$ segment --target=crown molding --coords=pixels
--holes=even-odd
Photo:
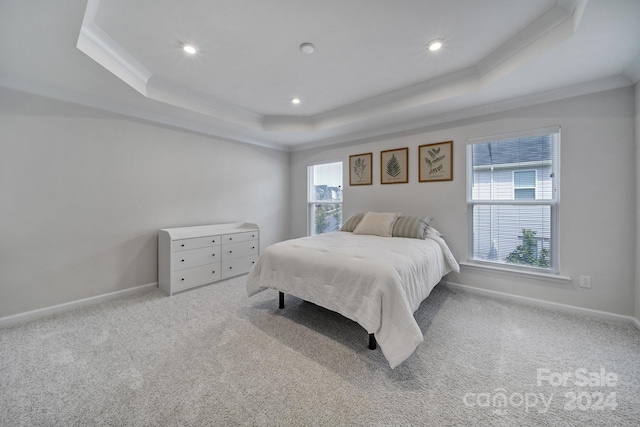
[[[17,77],[5,75],[0,75],[0,86],[8,89],[53,99],[116,114],[122,116],[173,128],[185,130],[231,142],[243,143],[281,151],[289,151],[289,147],[278,142],[264,139],[242,133],[235,129],[225,129],[216,121],[192,120],[167,113],[162,113],[142,108],[133,107],[120,103],[71,91],[67,89],[58,88]]]
[[[196,112],[207,116],[252,130],[269,132],[318,133],[378,118],[477,91],[515,70],[536,56],[567,39],[575,32],[587,0],[558,0],[554,7],[507,42],[476,64],[466,69],[347,105],[313,116],[264,116],[160,78],[147,69],[120,46],[96,24],[96,18],[101,0],[88,0],[84,18],[77,45],[79,49],[140,93],[149,98]]]
[[[631,86],[637,83],[625,75],[620,75],[515,98],[487,104],[482,104],[459,110],[449,111],[383,127],[369,127],[346,134],[316,140],[311,142],[294,145],[243,135],[233,130],[225,130],[215,124],[181,118],[174,115],[154,112],[145,109],[135,108],[122,104],[61,89],[6,75],[0,75],[0,87],[63,101],[162,125],[194,132],[233,142],[238,142],[283,151],[295,152],[348,144],[362,143],[372,140],[386,139],[405,135],[429,132],[434,126],[453,125],[462,121],[511,110],[608,90]],[[301,121],[307,120],[302,116]]]
[[[263,130],[263,116],[234,105],[174,83],[160,78],[154,75],[150,77],[146,87],[148,98],[152,99],[212,117],[251,129],[256,130]]]
[[[115,75],[144,96],[147,96],[146,85],[153,74],[148,70],[104,32],[94,21],[98,9],[99,1],[89,0],[77,42],[76,47],[103,67]]]
[[[432,131],[434,127],[463,125],[466,121],[489,115],[542,104],[594,93],[631,86],[635,84],[626,75],[620,75],[583,83],[554,89],[538,93],[491,103],[484,103],[471,107],[442,113],[400,123],[393,126],[385,126],[383,132],[376,128],[347,135],[341,135],[291,147],[290,151],[295,152],[323,148],[333,147],[348,143],[352,144],[363,143]]]

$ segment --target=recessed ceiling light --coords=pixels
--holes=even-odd
[[[309,43],[304,43],[300,45],[300,47],[301,51],[306,54],[310,54],[314,52],[315,48],[313,44]]]
[[[291,99],[291,103],[295,105],[299,104],[301,103],[301,99],[299,98],[295,97]]]
[[[182,49],[187,53],[192,54],[196,54],[198,50],[194,45],[186,43],[183,43],[182,45]]]
[[[431,51],[436,51],[440,49],[442,47],[443,43],[443,39],[435,39],[426,44],[430,52]]]

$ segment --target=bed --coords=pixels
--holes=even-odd
[[[358,233],[358,226],[352,231],[340,231],[284,241],[268,247],[262,254],[248,275],[246,284],[247,294],[251,296],[266,289],[274,289],[281,292],[281,305],[283,293],[289,294],[336,312],[360,324],[377,342],[391,368],[395,368],[413,353],[424,338],[413,314],[443,276],[452,271],[459,271],[459,266],[441,235],[434,229],[428,226],[418,233],[419,238],[407,237],[391,237],[368,233]],[[394,222],[388,233],[392,236],[393,228]]]

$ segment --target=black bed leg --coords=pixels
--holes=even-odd
[[[375,350],[377,347],[377,343],[373,333],[372,333],[370,334],[369,335],[369,344],[368,348],[371,350]]]
[[[283,309],[285,307],[284,300],[284,294],[283,292],[279,292],[279,309]]]

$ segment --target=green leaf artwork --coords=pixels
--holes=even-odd
[[[440,147],[434,148],[427,151],[427,152],[430,157],[425,157],[424,159],[427,164],[429,168],[428,174],[431,175],[441,172],[443,168],[442,160],[447,156],[444,155],[440,155],[441,148]]]
[[[391,176],[395,178],[396,177],[401,173],[401,168],[399,163],[395,155],[395,153],[387,163],[386,169],[386,173]]]
[[[363,175],[366,168],[366,163],[365,159],[361,158],[359,158],[355,160],[353,170],[354,168],[354,172],[358,177],[361,181],[363,179]]]

